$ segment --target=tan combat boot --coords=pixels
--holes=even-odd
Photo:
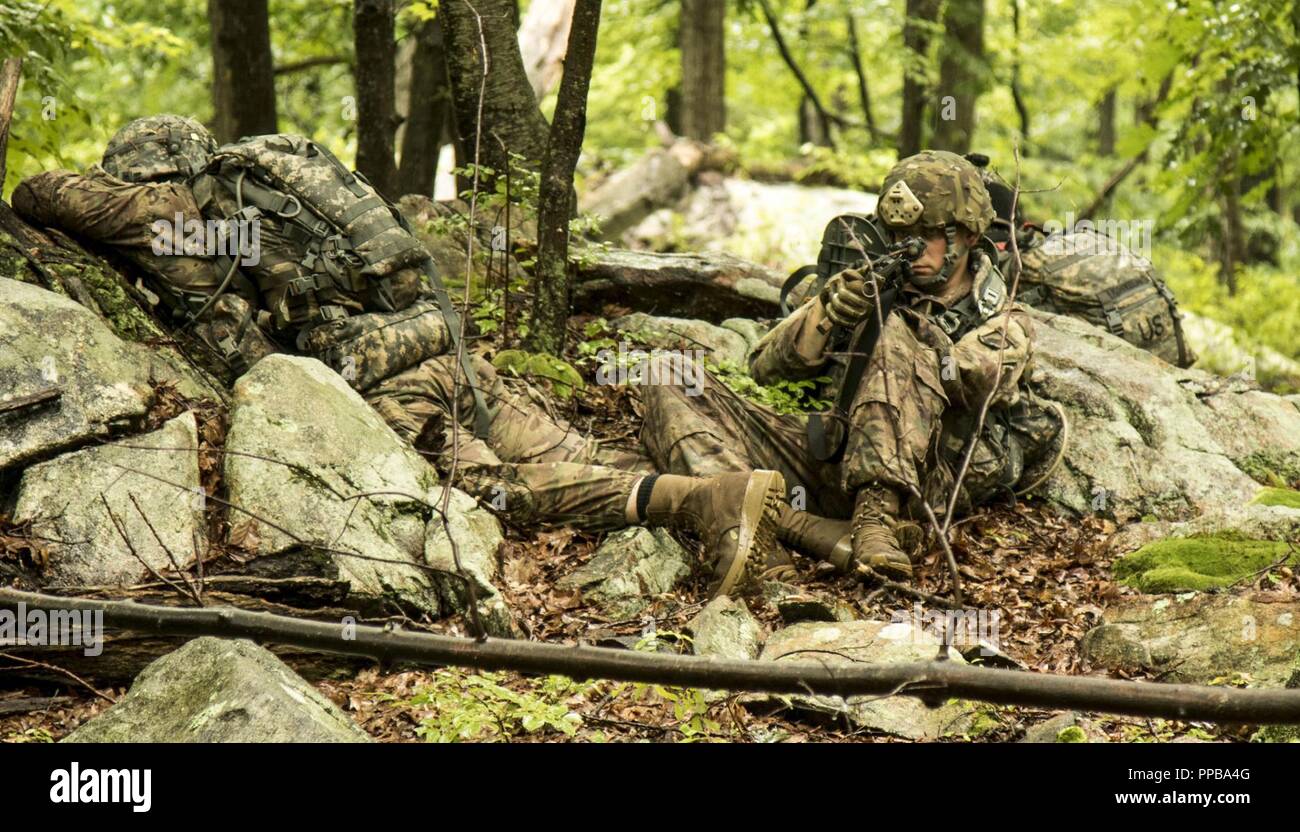
[[[777,526],[785,490],[784,478],[778,471],[760,471],[740,472],[705,478],[664,475],[646,479],[638,490],[636,512],[643,524],[691,529],[699,534],[705,546],[704,562],[714,566],[714,596],[750,588],[757,577],[771,577],[791,566],[791,558],[777,540]]]
[[[876,484],[863,487],[857,492],[852,523],[852,551],[856,563],[865,565],[887,577],[910,579],[912,575],[911,559],[901,549],[894,530],[901,503],[898,493],[889,487]]]
[[[842,571],[847,571],[852,561],[851,524],[848,520],[837,520],[794,509],[787,505],[782,505],[777,537],[781,542],[813,558],[829,562]]]

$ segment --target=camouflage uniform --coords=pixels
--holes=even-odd
[[[286,349],[315,357],[342,374],[402,437],[433,454],[448,468],[454,446],[462,475],[457,484],[520,521],[570,523],[601,529],[626,525],[625,508],[634,483],[653,468],[642,455],[605,449],[550,412],[544,397],[524,383],[500,378],[491,364],[475,355],[471,360],[491,416],[489,436],[480,440],[472,434],[473,401],[468,382],[463,378],[457,411],[461,429],[452,431],[452,393],[457,365],[445,321],[435,303],[421,296],[421,279],[415,269],[398,269],[387,283],[390,298],[402,307],[394,312],[373,311],[372,299],[331,288],[305,294],[308,303],[289,311],[267,311],[263,284],[301,275],[300,258],[284,223],[273,216],[261,218],[262,258],[252,269],[239,268],[216,303],[206,303],[226,281],[227,267],[210,256],[156,253],[154,224],[229,217],[238,210],[233,197],[202,172],[213,144],[202,126],[186,118],[163,116],[134,121],[115,135],[103,164],[80,174],[64,170],[41,173],[22,182],[13,194],[14,209],[35,223],[59,228],[112,248],[147,274],[179,318],[202,309],[195,330],[211,344],[225,343],[225,358],[243,352],[247,365],[267,354]],[[344,318],[310,325],[311,311],[332,303],[348,311]]]
[[[918,492],[941,518],[984,400],[990,407],[957,502],[959,510],[1019,484],[1027,459],[1036,461],[1056,433],[1060,424],[1023,386],[1032,358],[1032,322],[1022,306],[1009,304],[1005,284],[986,249],[968,247],[972,290],[946,307],[924,288],[906,284],[881,330],[851,403],[846,409],[846,439],[838,462],[821,462],[813,455],[806,416],[782,415],[742,399],[710,376],[701,395],[692,396],[678,386],[645,387],[643,442],[660,469],[701,476],[734,469],[771,468],[783,473],[796,507],[826,518],[855,517],[854,534],[866,491],[890,513],[922,518],[925,509],[913,496]],[[993,213],[977,173],[956,155],[928,152],[899,163],[887,179],[879,208],[888,225],[941,227],[948,238],[943,268],[929,284],[942,284],[957,258],[957,232],[985,230]],[[831,376],[830,394],[833,398],[843,377],[843,356],[829,354],[827,298],[813,296],[754,345],[749,360],[751,374],[760,384]],[[893,196],[906,207],[891,224],[887,219]],[[925,205],[916,200],[908,184],[927,196]],[[896,565],[900,574],[911,574],[905,561]]]
[[[742,398],[706,372],[703,393],[696,397],[677,386],[650,386],[641,390],[645,411],[642,440],[659,469],[702,477],[728,470],[769,468],[783,472],[790,486],[802,486],[808,512],[831,517],[848,517],[854,492],[875,480],[909,491],[912,486],[929,496],[939,515],[944,502],[932,497],[948,492],[982,402],[992,389],[1000,360],[1004,368],[963,486],[964,506],[1016,485],[1023,466],[1022,447],[1013,445],[1011,431],[1023,432],[1034,415],[1020,405],[1023,377],[1032,357],[1032,322],[1018,304],[950,335],[935,321],[942,309],[918,293],[910,293],[910,304],[887,319],[849,414],[847,446],[838,464],[819,463],[810,452],[806,416],[781,414]],[[828,357],[800,351],[803,329],[815,326],[821,314],[813,297],[765,336],[750,352],[750,373],[761,384],[826,376]],[[1007,331],[1005,348],[1001,347],[1004,323]]]

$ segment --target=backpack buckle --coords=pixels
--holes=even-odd
[[[957,331],[961,328],[962,322],[961,316],[955,310],[946,310],[937,317],[936,321],[940,328],[950,337],[954,336]]]
[[[319,317],[326,322],[331,322],[344,319],[348,316],[347,312],[342,306],[334,305],[324,305],[319,308]]]

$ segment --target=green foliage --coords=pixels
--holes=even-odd
[[[747,371],[730,362],[706,363],[706,367],[734,392],[750,400],[784,414],[791,414],[822,411],[831,408],[832,401],[815,397],[819,386],[831,382],[829,377],[800,380],[779,380],[771,385],[761,385],[750,376]]]
[[[587,386],[581,375],[571,364],[548,353],[532,353],[517,349],[507,349],[497,354],[492,363],[497,369],[509,372],[516,376],[527,377],[546,382],[557,396],[567,400],[575,390],[583,390]]]
[[[572,737],[582,724],[582,719],[570,706],[570,701],[580,699],[593,689],[594,683],[578,683],[562,675],[523,680],[519,691],[506,686],[504,674],[497,673],[472,673],[466,670],[449,668],[435,671],[433,683],[408,700],[397,700],[390,696],[384,698],[407,707],[432,710],[432,714],[421,720],[417,733],[429,742],[499,741],[533,733],[556,733]]]

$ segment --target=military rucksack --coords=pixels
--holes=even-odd
[[[1186,342],[1175,296],[1157,275],[1150,261],[1136,254],[1115,239],[1090,229],[1049,236],[1021,251],[1022,271],[1016,299],[1044,311],[1079,317],[1179,367],[1189,367],[1197,358]],[[1009,259],[1005,268],[1014,273],[1015,263]]]

